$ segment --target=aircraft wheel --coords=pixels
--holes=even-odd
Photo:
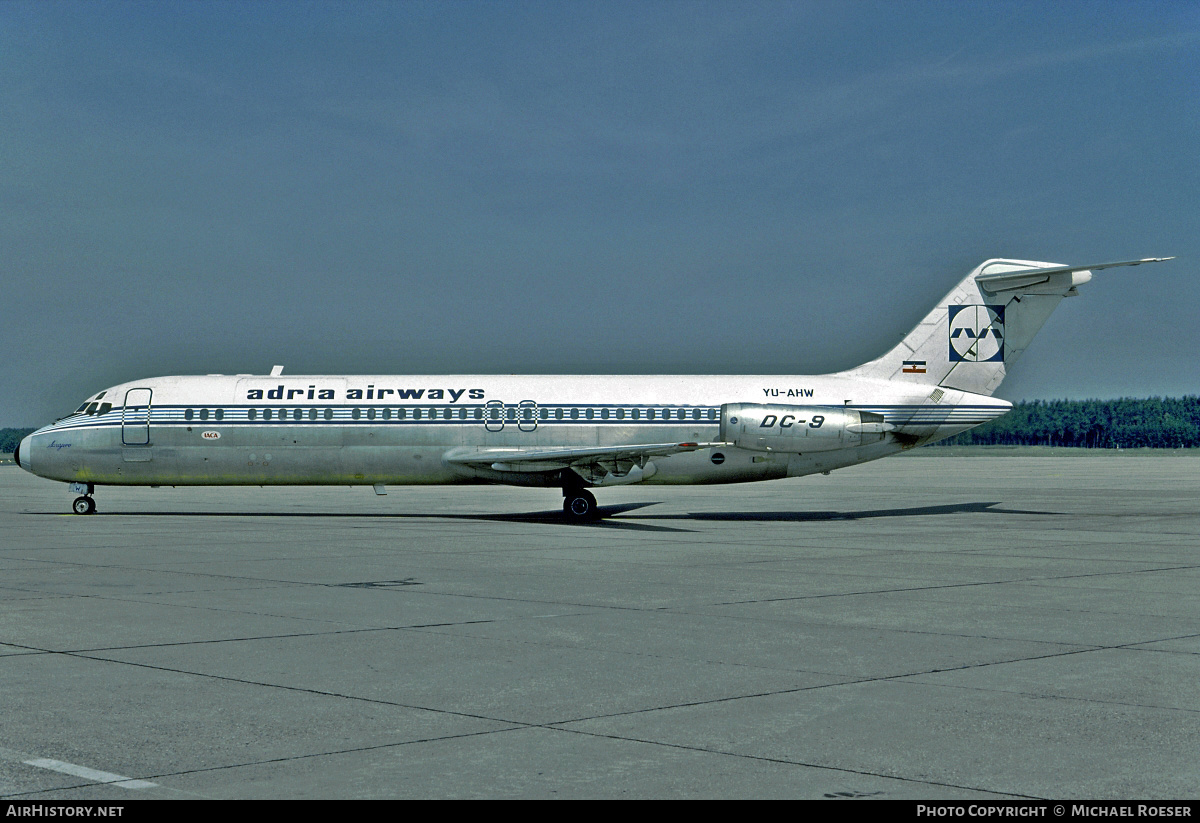
[[[83,515],[95,513],[96,509],[94,500],[88,496],[82,496],[75,499],[72,506],[74,513]]]
[[[588,490],[578,489],[580,490],[570,490],[565,493],[563,507],[564,514],[573,521],[583,521],[592,520],[598,518],[596,499]]]

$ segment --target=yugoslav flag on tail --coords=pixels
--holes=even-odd
[[[1163,261],[1174,258],[1149,258],[1138,260],[1072,267],[1037,261],[994,259],[984,262],[955,287],[902,342],[885,355],[846,373],[850,376],[946,387],[979,394],[991,395],[1063,297],[1076,295],[1078,286],[1090,281],[1092,272],[1108,268]]]

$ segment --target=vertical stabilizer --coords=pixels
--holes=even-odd
[[[991,395],[1063,297],[1076,295],[1076,287],[1089,281],[1093,270],[1165,260],[1173,258],[1150,258],[1141,260],[1073,267],[1035,261],[990,259],[972,271],[897,346],[883,356],[848,372],[853,376],[951,388],[978,394]]]

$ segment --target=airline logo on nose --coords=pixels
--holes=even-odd
[[[951,305],[949,309],[949,362],[1002,362],[1004,341],[1004,306],[982,305]]]

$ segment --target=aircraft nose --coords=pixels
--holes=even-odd
[[[29,455],[31,454],[30,444],[32,439],[32,434],[22,440],[15,449],[13,454],[16,464],[24,470],[32,472]],[[23,452],[25,456],[24,461],[21,456]]]

